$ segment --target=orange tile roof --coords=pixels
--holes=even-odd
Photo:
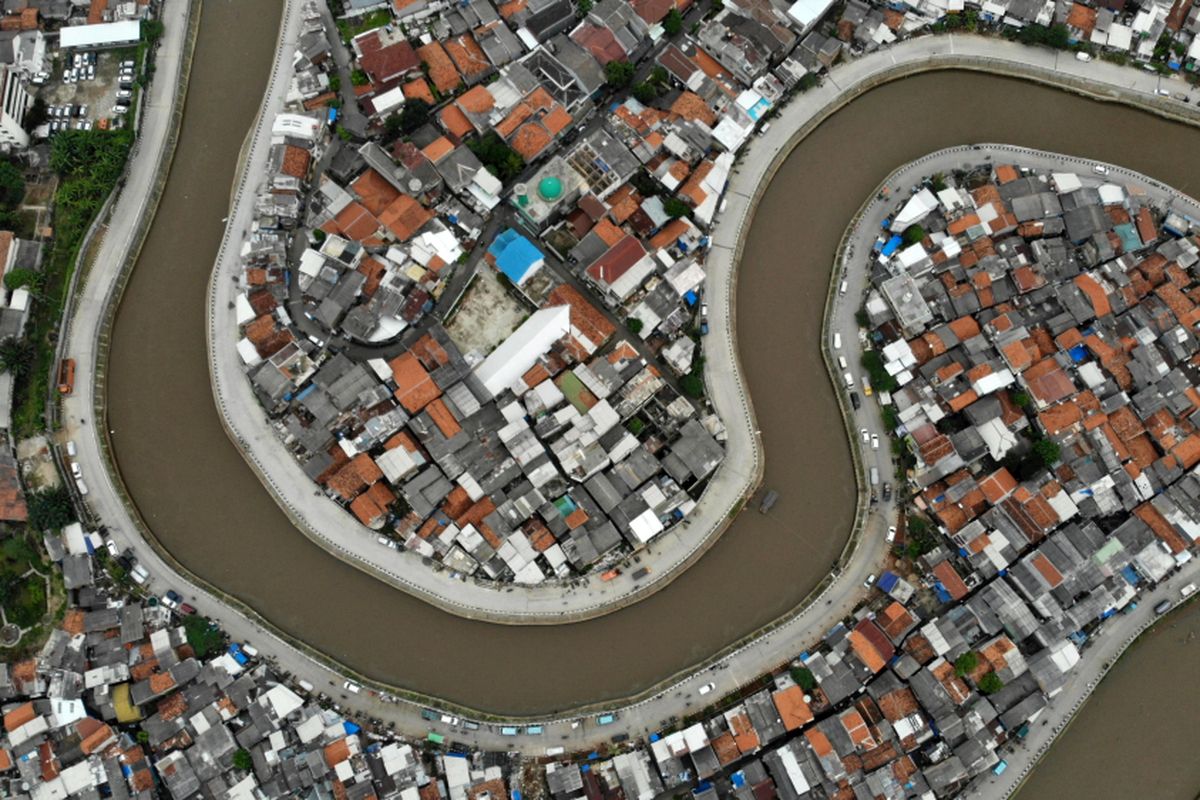
[[[417,53],[428,69],[428,76],[437,90],[443,94],[450,94],[460,85],[460,74],[446,51],[439,42],[434,41],[417,49]]]
[[[1082,274],[1074,277],[1074,283],[1087,297],[1090,302],[1096,317],[1102,317],[1111,313],[1111,307],[1106,293],[1095,278],[1087,274]]]
[[[549,133],[556,136],[573,123],[573,117],[561,106],[556,104],[542,117],[542,123]]]
[[[752,752],[758,748],[760,744],[759,738],[747,714],[740,710],[736,713],[731,713],[728,718],[729,724],[739,751],[744,754]]]
[[[549,294],[543,308],[567,304],[570,308],[570,322],[571,330],[568,336],[568,346],[577,360],[584,361],[612,337],[616,330],[615,325],[593,304],[581,293],[569,284],[564,283],[554,288]]]
[[[614,245],[624,237],[625,233],[611,221],[605,218],[600,220],[590,231],[602,240],[606,244],[610,247]]]
[[[804,690],[798,686],[791,686],[772,694],[773,701],[786,730],[790,731],[799,729],[813,720],[814,716],[808,704],[804,699]]]
[[[435,164],[439,162],[447,155],[455,150],[455,146],[447,137],[443,136],[426,145],[421,152],[431,162]]]
[[[333,221],[336,228],[344,236],[349,239],[360,242],[376,234],[378,227],[378,220],[363,206],[356,202],[351,202],[337,214]]]
[[[443,399],[439,397],[430,403],[425,409],[444,436],[449,439],[461,432],[461,427],[445,403]]]
[[[456,104],[448,104],[439,113],[439,118],[444,128],[450,133],[461,140],[475,132],[474,126],[464,112]]]
[[[464,77],[469,78],[488,72],[493,68],[482,49],[469,32],[445,42],[445,48],[458,70]]]
[[[948,561],[942,561],[933,568],[933,573],[954,600],[962,599],[969,591],[961,578]]]
[[[308,150],[294,145],[285,145],[284,156],[281,166],[281,172],[292,177],[303,179],[307,176],[308,169],[311,159],[311,155]]]
[[[861,662],[873,673],[879,673],[887,664],[862,633],[857,630],[852,630],[848,636],[852,649]]]
[[[421,228],[433,218],[433,212],[421,205],[418,201],[406,194],[399,194],[393,201],[379,216],[379,222],[401,241],[406,241],[413,237]]]
[[[716,114],[700,96],[690,91],[683,91],[670,106],[670,112],[684,119],[701,122],[711,128],[716,122]]]
[[[393,374],[393,379],[398,386],[394,394],[408,412],[415,414],[435,399],[441,395],[441,391],[415,356],[410,352],[406,352],[388,362]]]
[[[11,732],[30,722],[38,716],[34,708],[33,702],[29,701],[11,710],[4,715],[4,726],[6,731]]]
[[[423,78],[418,78],[403,85],[402,91],[406,100],[420,99],[432,106],[436,101],[427,81]]]
[[[376,170],[369,168],[350,184],[350,188],[358,197],[362,204],[370,214],[378,217],[383,211],[400,193]]]
[[[510,147],[522,156],[526,162],[532,161],[549,147],[554,138],[540,122],[531,121],[522,126],[512,138],[509,143]]]
[[[491,111],[495,106],[495,99],[489,90],[484,85],[477,85],[460,95],[455,102],[466,112],[483,114]]]

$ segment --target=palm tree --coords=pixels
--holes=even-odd
[[[21,377],[27,374],[32,365],[34,354],[34,348],[30,342],[12,337],[8,337],[0,342],[0,371],[8,371],[15,377]]]

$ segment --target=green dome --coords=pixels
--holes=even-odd
[[[552,176],[547,176],[540,181],[538,185],[538,193],[545,201],[552,201],[558,198],[562,193],[563,189],[561,181],[559,178]]]

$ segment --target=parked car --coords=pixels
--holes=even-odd
[[[352,681],[346,680],[342,685],[343,688],[353,694],[357,694],[361,692],[362,686]]]
[[[197,613],[197,609],[188,603],[185,602],[180,604],[178,611],[182,616],[190,616]]]
[[[120,551],[114,540],[110,537],[105,539],[105,547],[110,556],[115,559],[119,557]]]
[[[860,430],[860,434],[864,443],[870,443],[870,433],[867,428],[863,428]]]
[[[707,695],[715,689],[715,683],[710,682],[700,687],[698,691],[700,696]]]
[[[876,575],[872,572],[864,582],[864,587],[869,589],[873,586],[876,580]]]
[[[132,90],[120,89],[116,92],[116,96],[119,100],[124,99],[130,99],[132,96]]]
[[[145,585],[149,578],[149,573],[144,566],[137,564],[130,571],[130,577],[137,585]]]
[[[852,405],[855,410],[859,410],[861,407],[861,401],[860,397],[857,392],[850,392],[850,399]]]
[[[171,610],[176,610],[182,601],[182,598],[177,593],[170,589],[161,599],[161,604]]]
[[[422,709],[421,713],[421,717],[426,721],[435,722],[439,720],[439,715],[434,711],[430,709]]]
[[[897,530],[895,526],[890,526],[887,531],[886,540],[889,544],[895,541],[896,535]]]
[[[873,434],[871,437],[871,441],[872,449],[877,450],[879,449],[879,438],[878,434]]]

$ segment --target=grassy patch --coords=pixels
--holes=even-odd
[[[223,649],[225,641],[225,635],[216,625],[207,618],[197,614],[184,617],[183,624],[187,640],[194,650],[197,657],[202,659]]]
[[[5,540],[0,547],[0,604],[4,608],[8,621],[23,628],[33,627],[42,620],[47,611],[46,582],[37,575],[22,577],[31,567],[46,575],[50,569],[32,543],[24,534],[16,534]]]
[[[387,9],[379,9],[364,16],[355,22],[340,19],[335,22],[344,41],[349,42],[353,37],[370,30],[382,27],[392,21],[391,11]]]

